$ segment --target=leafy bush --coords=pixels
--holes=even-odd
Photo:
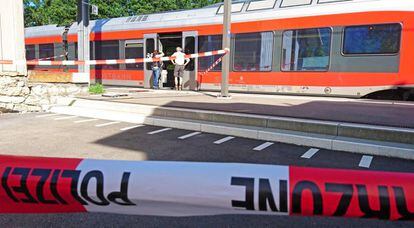
[[[94,94],[102,94],[106,91],[105,90],[103,85],[98,83],[98,84],[91,85],[89,88],[89,93]]]

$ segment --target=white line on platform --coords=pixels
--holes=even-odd
[[[36,116],[36,118],[40,118],[51,117],[60,115],[61,114],[57,114],[53,113],[54,114],[48,114],[40,115]]]
[[[120,129],[120,131],[125,131],[137,128],[142,127],[145,125],[137,125],[133,126],[127,127]]]
[[[96,121],[99,119],[84,119],[86,120],[82,120],[74,121],[74,123],[82,123]]]
[[[261,151],[273,145],[275,143],[267,142],[265,143],[264,143],[258,146],[253,149],[255,151]]]
[[[65,120],[77,118],[79,116],[66,116],[68,117],[62,117],[56,118],[53,120]]]
[[[172,130],[172,128],[164,128],[159,130],[158,130],[147,133],[147,134],[152,135],[160,133],[167,131]]]
[[[182,140],[198,135],[202,133],[200,132],[195,132],[185,135],[182,136],[177,138]]]
[[[373,158],[373,156],[368,156],[364,155],[361,159],[360,164],[359,162],[359,167],[368,168],[370,168]]]
[[[300,157],[302,158],[309,159],[313,157],[318,151],[319,153],[319,149],[312,148],[310,149],[305,153]]]
[[[109,123],[105,123],[96,125],[96,127],[103,127],[111,125],[119,124],[121,122],[107,122]]]
[[[236,137],[229,136],[224,138],[223,138],[214,142],[214,144],[218,144],[216,145],[222,144],[235,138]]]

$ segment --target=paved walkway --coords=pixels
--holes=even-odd
[[[156,91],[132,88],[110,88],[107,90],[109,94],[126,94],[129,96],[119,97],[107,97],[97,96],[81,97],[83,98],[119,102],[181,108],[219,111],[285,117],[301,118],[308,119],[376,125],[409,128],[414,128],[414,102],[392,101],[385,101],[361,99],[322,97],[298,96],[275,95],[239,94],[232,94],[232,99],[216,99],[217,92],[182,92],[162,90]]]

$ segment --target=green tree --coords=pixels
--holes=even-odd
[[[92,15],[90,19],[110,18],[134,15],[145,14],[174,10],[198,8],[220,2],[223,0],[90,0],[90,4],[96,4],[99,8],[99,15],[97,16]],[[77,0],[24,0],[25,20],[25,26],[35,26],[51,24],[68,25],[76,21],[77,5]]]

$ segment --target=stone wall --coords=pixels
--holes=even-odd
[[[70,83],[30,83],[26,77],[13,72],[9,73],[0,72],[0,107],[19,112],[33,112],[45,110],[51,105],[55,104],[58,96],[72,96],[80,94],[87,94],[87,87]]]

